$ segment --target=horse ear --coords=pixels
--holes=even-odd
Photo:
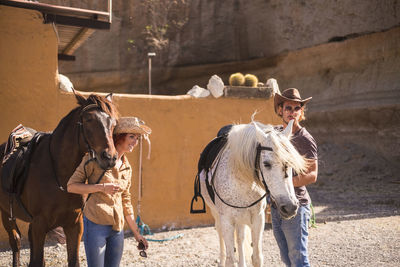
[[[86,100],[79,92],[72,88],[74,94],[77,100],[77,103],[80,105],[84,105],[86,102]]]
[[[293,126],[293,124],[294,120],[290,120],[287,126],[283,132],[282,133],[289,138],[292,132]]]
[[[262,140],[265,139],[265,134],[263,130],[258,126],[256,122],[253,121],[252,123],[254,126],[256,130],[256,135],[258,140]]]
[[[108,101],[112,102],[113,94],[114,93],[110,93],[105,97]]]

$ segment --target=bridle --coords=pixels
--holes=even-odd
[[[80,135],[81,133],[86,147],[89,154],[89,158],[92,159],[96,158],[95,157],[95,152],[90,145],[88,141],[84,130],[83,123],[83,114],[90,109],[98,108],[100,107],[96,104],[89,104],[82,109],[79,116],[79,120],[77,123],[79,128],[78,133],[78,146],[80,146]]]
[[[273,151],[272,147],[267,147],[263,146],[259,144],[258,143],[257,148],[255,163],[254,170],[256,175],[258,179],[260,178],[259,173],[261,173],[262,180],[265,190],[266,191],[264,195],[252,203],[246,206],[238,206],[228,203],[224,200],[222,198],[218,193],[214,185],[214,180],[217,170],[221,156],[219,158],[213,174],[212,176],[211,185],[214,191],[220,200],[226,205],[235,208],[249,208],[255,205],[267,196],[270,192],[266,183],[265,180],[263,173],[260,168],[260,156],[262,151],[264,150],[269,151]]]
[[[79,120],[77,123],[79,128],[77,137],[78,141],[78,146],[80,146],[80,134],[82,134],[83,138],[84,141],[88,152],[90,156],[89,162],[95,158],[94,155],[94,151],[88,142],[85,133],[83,126],[83,113],[91,109],[98,108],[99,108],[98,104],[90,104],[82,108],[82,109],[79,115]],[[53,158],[50,147],[52,135],[50,135],[49,148],[49,156],[50,154],[51,163],[54,175],[58,188],[62,191],[66,191],[64,187],[61,184],[58,178],[55,166],[54,158]]]

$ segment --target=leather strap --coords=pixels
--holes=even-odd
[[[257,177],[259,177],[258,172],[260,172],[262,177],[262,181],[265,188],[266,192],[262,197],[250,204],[246,206],[238,206],[228,203],[224,200],[222,198],[218,193],[214,185],[214,178],[218,168],[221,157],[219,158],[212,176],[211,182],[211,186],[212,186],[215,193],[222,202],[226,205],[235,208],[249,208],[255,205],[259,202],[269,194],[269,190],[264,178],[263,174],[260,170],[259,166],[259,162],[261,151],[264,150],[272,151],[274,150],[270,147],[264,147],[259,144],[257,147],[257,152],[256,156],[255,169]]]

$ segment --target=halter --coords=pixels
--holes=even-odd
[[[85,134],[85,132],[83,126],[83,113],[91,109],[97,108],[100,107],[96,104],[89,104],[82,109],[79,116],[78,127],[79,125],[78,138],[78,145],[81,145],[79,144],[80,139],[79,136],[82,132],[83,139],[88,151],[90,160],[95,158],[95,153],[91,146],[90,145]]]
[[[230,204],[223,200],[221,196],[220,196],[215,188],[214,183],[214,178],[218,168],[221,157],[218,160],[216,167],[212,176],[211,185],[214,191],[218,197],[222,202],[228,206],[235,208],[249,208],[253,206],[259,202],[269,194],[270,192],[264,178],[264,176],[261,170],[260,169],[260,164],[259,164],[261,152],[264,150],[270,151],[274,150],[270,147],[265,147],[260,145],[262,144],[258,144],[255,162],[255,173],[258,179],[259,179],[259,173],[261,173],[262,181],[266,191],[264,195],[260,198],[252,203],[246,206],[238,206]]]
[[[83,113],[91,109],[100,107],[96,104],[89,104],[82,109],[79,116],[78,127],[79,125],[78,138],[78,144],[79,146],[80,135],[81,131],[86,146],[88,150],[90,157],[89,161],[90,161],[95,158],[94,157],[94,151],[91,147],[87,140],[83,127],[83,121],[82,116],[83,118]],[[58,187],[61,191],[66,191],[59,181],[56,170],[55,165],[54,159],[52,155],[50,147],[52,136],[53,135],[50,135],[49,148],[49,153],[51,161],[52,168],[55,175],[55,179]]]

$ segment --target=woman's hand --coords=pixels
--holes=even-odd
[[[147,250],[148,246],[148,242],[142,235],[138,234],[139,235],[135,236],[136,241],[139,243],[141,242],[145,246],[145,250]]]
[[[114,194],[122,191],[122,190],[119,184],[111,183],[103,183],[103,192],[107,194],[114,195]]]
[[[138,242],[142,242],[146,250],[148,247],[148,242],[140,233],[138,229],[137,225],[133,216],[133,214],[132,214],[125,216],[126,221],[131,229],[135,239]]]

